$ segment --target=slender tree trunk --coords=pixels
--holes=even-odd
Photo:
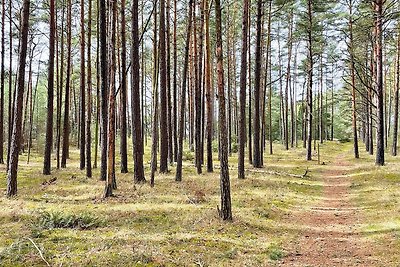
[[[400,79],[400,34],[398,34],[397,46],[396,63],[396,76],[395,80],[396,84],[395,83],[394,102],[394,116],[393,131],[393,135],[392,154],[393,156],[397,156],[397,152],[398,134],[398,123],[399,117],[398,119],[399,107],[399,99]]]
[[[168,141],[168,154],[169,164],[173,164],[174,161],[173,156],[174,152],[173,141],[172,120],[173,114],[172,115],[171,96],[171,65],[170,32],[170,12],[171,0],[167,0],[166,15],[166,53],[167,51],[166,60],[166,68],[167,66],[166,72],[167,78],[166,76],[167,86],[167,119]]]
[[[313,18],[313,10],[312,1],[308,0],[308,18],[307,41],[308,56],[307,77],[307,133],[307,153],[306,160],[312,160],[312,129],[313,123],[312,125],[313,115],[313,97],[312,93],[313,79],[313,38],[312,34]]]
[[[248,145],[248,153],[249,163],[253,165],[253,157],[252,136],[252,111],[253,113],[252,106],[252,87],[251,70],[252,72],[251,65],[251,49],[248,49],[248,77],[249,75],[248,82],[248,96],[249,101],[248,114],[249,112],[248,119],[248,137],[247,141]],[[251,47],[251,11],[250,7],[251,5],[251,1],[249,1],[249,6],[248,31],[248,39],[249,47]]]
[[[60,169],[60,161],[61,139],[61,128],[62,106],[62,98],[63,90],[64,68],[64,29],[65,7],[65,2],[64,0],[62,1],[63,7],[62,5],[61,24],[61,32],[60,30],[61,35],[60,42],[61,51],[60,60],[60,74],[58,86],[57,103],[57,124],[56,151],[57,169]]]
[[[349,45],[350,61],[351,80],[352,94],[352,120],[353,134],[354,150],[354,154],[355,158],[359,158],[358,138],[357,127],[357,121],[356,98],[356,90],[355,71],[354,52],[353,29],[353,7],[352,0],[350,0],[349,3],[349,10],[350,14],[349,23],[349,33],[350,41]]]
[[[375,90],[377,94],[377,142],[376,161],[376,165],[383,166],[385,161],[384,158],[384,114],[383,91],[383,70],[382,53],[383,17],[383,0],[376,0],[374,5],[375,11],[375,30],[376,34],[375,38],[376,54],[376,73]]]
[[[158,107],[158,81],[159,65],[157,36],[157,12],[154,12],[154,22],[153,45],[153,77],[152,81],[153,85],[153,107],[152,136],[151,159],[151,165],[150,184],[152,188],[154,185],[154,179],[155,173],[157,169],[157,159],[158,137],[158,120],[159,116]],[[158,0],[154,0],[155,9],[156,9],[157,1]]]
[[[245,153],[246,131],[246,92],[247,70],[248,34],[249,5],[249,0],[244,0],[243,3],[242,29],[242,41],[241,62],[240,85],[240,102],[239,139],[239,144],[238,167],[238,179],[245,179],[245,172],[244,163]]]
[[[122,0],[121,3],[121,48],[121,73],[122,71],[121,80],[121,125],[120,141],[121,169],[121,173],[128,173],[127,145],[127,92],[126,57],[126,18],[125,16],[126,0]],[[137,75],[137,79],[140,79],[139,75]],[[141,123],[140,119],[137,123]],[[138,100],[138,102],[140,98],[140,94]]]
[[[166,54],[166,45],[165,30],[166,32],[165,23],[165,1],[160,1],[160,17],[159,40],[159,44],[160,74],[160,131],[160,173],[164,173],[168,172],[168,134],[167,115],[168,117],[167,108],[167,77]]]
[[[33,123],[33,119],[35,108],[36,101],[37,97],[37,92],[39,81],[40,74],[39,76],[40,70],[40,62],[38,65],[38,69],[36,82],[32,101],[30,101],[30,114],[29,125],[30,123],[29,132],[28,143],[28,147],[27,164],[31,163],[30,162],[30,157],[32,145],[32,137]]]
[[[139,37],[138,14],[138,0],[134,0],[132,4],[132,38],[133,42],[132,49],[132,92],[131,96],[132,108],[132,137],[134,152],[134,183],[142,183],[146,181],[144,176],[143,157],[143,141],[140,103],[140,79],[139,74],[140,70],[139,43]]]
[[[177,161],[178,145],[177,126],[178,128],[177,121],[178,116],[177,113],[177,104],[178,106],[177,99],[177,76],[178,72],[177,67],[177,0],[174,0],[174,16],[173,37],[173,74],[174,72],[173,81],[173,116],[172,120],[173,134],[174,150],[174,159],[175,163]]]
[[[196,168],[198,174],[202,173],[202,144],[201,139],[202,133],[201,129],[202,129],[202,73],[203,64],[202,66],[203,50],[203,30],[204,26],[203,11],[203,4],[202,6],[204,0],[201,0],[200,5],[200,15],[201,21],[199,29],[199,42],[198,47],[197,62],[195,62],[197,69],[196,77],[195,94],[195,108],[196,112],[195,117],[195,129],[196,127],[195,133],[196,155]],[[195,30],[194,34],[197,34]]]
[[[221,8],[220,4],[220,0],[215,0],[216,22],[216,52],[217,62],[218,84],[219,113],[219,132],[221,145],[220,156],[220,163],[221,167],[220,174],[221,203],[220,217],[224,220],[232,220],[231,201],[230,188],[230,184],[228,164],[228,140],[226,122],[226,115],[225,96],[224,81],[223,58],[222,43]]]
[[[193,0],[189,0],[188,7],[189,9],[188,14],[186,34],[186,39],[184,59],[182,79],[180,110],[179,126],[178,145],[177,163],[175,181],[182,181],[182,168],[183,146],[183,141],[185,126],[185,111],[186,101],[187,79],[189,60],[189,55],[190,39],[192,28],[192,18]]]
[[[85,142],[86,137],[85,130],[86,130],[85,123],[85,119],[86,115],[85,111],[86,107],[86,102],[85,95],[86,97],[85,82],[85,42],[85,19],[84,15],[85,0],[81,0],[80,21],[80,26],[81,30],[80,35],[80,137],[79,141],[80,155],[80,168],[82,171],[85,167]]]
[[[29,27],[30,0],[24,0],[23,3],[22,19],[21,38],[21,43],[19,57],[19,71],[18,75],[16,96],[14,108],[14,117],[12,134],[10,150],[10,158],[7,177],[7,196],[11,197],[17,194],[17,175],[19,155],[20,143],[21,138],[22,118],[22,110],[24,90],[25,80],[25,68],[27,52],[28,35]]]
[[[111,10],[111,37],[110,66],[110,72],[109,95],[109,100],[108,113],[109,117],[108,126],[108,135],[107,166],[107,178],[106,180],[104,197],[108,197],[112,196],[112,191],[116,189],[115,168],[115,143],[116,121],[116,90],[115,86],[116,80],[117,61],[116,56],[116,42],[117,20],[117,5],[116,1],[112,1],[110,6]]]
[[[262,22],[262,0],[257,0],[257,33],[256,40],[257,38],[256,44],[255,73],[254,80],[255,78],[254,97],[254,145],[253,166],[257,168],[262,167],[261,160],[262,156],[260,152],[260,91],[261,83],[260,85],[261,73],[261,36],[262,32],[261,28]]]
[[[5,76],[5,11],[6,13],[5,5],[5,1],[2,1],[1,33],[1,57],[0,90],[0,164],[4,164],[4,96]]]
[[[66,168],[66,163],[69,153],[69,144],[70,122],[69,114],[70,110],[70,97],[71,75],[71,54],[72,24],[72,5],[71,0],[68,0],[67,15],[67,68],[66,78],[65,101],[64,119],[63,126],[63,140],[62,149],[61,168]]]
[[[287,150],[289,150],[289,99],[289,95],[291,80],[291,69],[292,49],[293,45],[292,40],[293,14],[293,10],[290,10],[289,18],[288,41],[288,50],[287,71],[286,75],[285,96],[285,118],[286,116],[284,129],[285,131],[285,135],[284,133],[285,138],[284,142],[286,151]]]
[[[206,62],[205,67],[205,79],[207,106],[207,125],[206,129],[207,133],[207,172],[213,172],[213,157],[212,153],[213,153],[212,149],[213,131],[213,116],[214,118],[213,112],[214,108],[213,101],[214,92],[213,88],[211,84],[211,74],[212,70],[211,63],[212,60],[211,55],[210,32],[210,23],[209,18],[210,8],[208,0],[205,0],[204,2],[205,10],[204,8],[205,20],[205,39],[206,53],[205,57]]]
[[[92,19],[92,0],[88,0],[88,12],[87,41],[87,102],[86,125],[86,176],[90,178],[92,177],[91,151],[91,132],[92,110],[92,75],[91,70],[92,72],[91,65],[91,39],[92,31],[91,27]]]
[[[107,25],[106,18],[106,4],[105,0],[99,0],[99,23],[100,33],[99,37],[100,41],[100,78],[101,82],[100,86],[101,96],[101,153],[101,160],[100,179],[105,181],[107,176],[107,146],[108,118],[108,98],[109,94],[108,75],[107,50],[108,43],[107,40],[107,33],[106,29]]]
[[[8,103],[8,141],[7,146],[8,144],[7,155],[7,171],[9,166],[10,152],[11,145],[12,127],[12,122],[13,124],[12,115],[12,107],[13,109],[12,100],[13,91],[12,88],[13,64],[13,52],[12,54],[13,48],[13,38],[12,23],[12,19],[9,19],[9,44],[10,48],[9,57],[9,82]],[[12,1],[14,0],[10,0],[9,3],[9,18],[12,18]]]
[[[51,154],[53,142],[53,110],[54,88],[54,69],[55,47],[55,33],[56,29],[55,20],[55,0],[50,0],[50,28],[49,51],[48,79],[48,85],[47,92],[48,96],[47,103],[47,111],[46,134],[46,138],[44,156],[44,160],[43,175],[50,175],[51,171]]]

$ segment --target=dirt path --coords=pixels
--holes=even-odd
[[[353,206],[350,200],[350,193],[351,179],[347,176],[343,167],[349,166],[343,156],[339,156],[328,166],[326,166],[326,171],[320,174],[324,185],[323,199],[317,205],[310,210],[298,212],[293,214],[290,219],[292,223],[304,229],[301,234],[298,240],[293,241],[292,247],[287,257],[282,260],[279,266],[380,266],[378,262],[372,257],[373,249],[370,244],[363,239],[357,225],[361,223],[359,208]]]

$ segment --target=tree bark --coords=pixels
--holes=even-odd
[[[132,4],[132,38],[133,42],[132,47],[132,92],[131,96],[132,108],[132,137],[134,152],[134,183],[142,183],[146,181],[144,176],[143,157],[143,141],[141,117],[140,100],[140,79],[139,74],[140,70],[139,45],[138,10],[138,0],[134,0]]]
[[[92,109],[92,89],[91,56],[91,39],[92,31],[91,27],[92,19],[92,0],[88,0],[89,4],[88,5],[88,12],[87,41],[87,102],[86,125],[86,164],[86,176],[90,178],[92,177],[91,151],[91,131]]]
[[[55,33],[56,29],[55,20],[55,0],[50,0],[50,28],[49,51],[48,79],[47,98],[47,111],[46,134],[46,138],[44,156],[44,160],[43,175],[51,175],[51,154],[53,142],[53,110],[54,88],[54,73],[55,43]]]
[[[247,69],[248,35],[248,30],[249,8],[249,0],[243,0],[243,5],[242,28],[242,41],[241,62],[240,85],[240,103],[239,136],[239,144],[238,167],[238,179],[245,179],[245,170],[244,166],[245,154],[246,132],[246,95]]]
[[[374,5],[375,13],[375,29],[376,37],[375,35],[376,58],[376,74],[375,89],[377,96],[377,134],[376,161],[376,165],[383,166],[385,161],[384,156],[384,115],[383,92],[383,72],[382,51],[383,17],[383,0],[376,0]]]
[[[72,24],[72,5],[71,0],[68,0],[67,15],[67,67],[66,72],[65,106],[64,114],[63,131],[62,157],[61,160],[61,168],[66,168],[66,164],[69,153],[69,144],[70,122],[69,114],[70,110],[70,97],[71,75],[71,54]]]
[[[29,27],[30,0],[24,0],[23,3],[22,19],[21,38],[21,43],[19,57],[19,69],[15,102],[14,109],[14,116],[10,149],[10,157],[8,170],[7,177],[7,197],[11,197],[17,194],[17,177],[19,154],[20,143],[21,139],[22,117],[22,110],[24,90],[25,80],[25,68],[27,52],[28,35]]]
[[[126,22],[125,10],[126,6],[126,0],[121,0],[121,46],[121,83],[120,88],[121,92],[121,128],[120,141],[121,169],[121,173],[128,173],[127,145],[127,92],[126,57]],[[141,124],[141,120],[134,122]],[[138,73],[136,79],[140,79],[139,75]],[[139,94],[137,101],[141,98]],[[134,18],[132,18],[133,23]],[[141,139],[137,140],[136,141],[142,140]]]
[[[208,0],[204,1],[205,8],[204,12],[205,18],[205,39],[206,53],[205,80],[205,84],[207,107],[207,125],[206,129],[207,135],[207,172],[213,172],[213,153],[212,149],[213,131],[213,126],[214,116],[213,112],[214,108],[214,100],[213,102],[214,91],[211,82],[211,74],[212,70],[211,63],[212,60],[211,55],[210,32],[210,20],[209,18],[210,8]]]
[[[261,27],[262,23],[262,0],[257,0],[257,15],[256,44],[255,73],[254,80],[255,78],[254,95],[254,116],[253,120],[254,126],[254,141],[253,166],[257,168],[262,168],[261,159],[262,156],[260,152],[260,92],[261,86],[260,82],[261,78],[261,39],[262,31]]]
[[[160,173],[168,173],[168,134],[167,115],[168,117],[167,108],[167,77],[166,54],[166,45],[165,30],[166,32],[165,23],[165,1],[160,1],[160,18],[159,39],[159,43],[160,75],[160,135]]]
[[[81,29],[80,36],[80,129],[80,138],[79,142],[80,154],[80,168],[82,171],[85,167],[85,160],[86,162],[85,153],[85,143],[86,139],[85,130],[86,130],[85,123],[86,115],[85,111],[86,107],[86,102],[85,95],[86,97],[85,84],[85,54],[85,27],[84,20],[85,22],[84,13],[85,0],[81,0],[80,8],[80,31]]]
[[[192,28],[192,18],[193,0],[189,0],[188,7],[189,7],[187,23],[186,38],[185,50],[184,59],[182,79],[180,110],[179,126],[178,145],[177,163],[175,181],[182,181],[182,168],[183,146],[183,141],[185,126],[185,110],[187,83],[187,79],[189,60],[189,55],[190,39]]]
[[[313,131],[312,126],[313,126],[312,122],[313,118],[313,97],[312,93],[313,79],[313,38],[312,34],[313,20],[313,10],[312,1],[308,0],[307,5],[308,22],[307,35],[307,48],[308,52],[307,57],[308,62],[307,71],[307,134],[306,143],[307,147],[306,160],[312,160],[312,135]]]
[[[352,120],[353,136],[354,150],[354,154],[355,158],[359,158],[358,138],[357,125],[357,121],[356,98],[356,92],[355,69],[354,51],[353,28],[353,5],[352,0],[349,0],[349,10],[350,14],[349,23],[349,39],[350,37],[349,43],[350,65],[351,76],[352,98]]]
[[[219,113],[219,124],[220,146],[220,167],[221,165],[220,174],[221,205],[220,215],[222,220],[232,220],[231,201],[230,188],[230,184],[228,164],[228,141],[226,121],[225,91],[224,86],[223,54],[222,47],[222,34],[221,11],[220,0],[215,0],[216,24],[216,54],[217,62],[218,84]],[[259,1],[261,4],[261,0]]]
[[[399,100],[400,80],[400,34],[398,34],[397,46],[396,63],[396,74],[394,98],[394,113],[393,132],[392,156],[397,156],[397,152],[398,134],[398,123],[399,117],[398,119],[399,107]]]
[[[101,96],[101,153],[101,162],[100,179],[105,181],[107,176],[107,146],[108,118],[108,97],[109,93],[108,88],[108,73],[107,52],[107,48],[108,44],[107,39],[107,34],[106,27],[107,29],[106,14],[106,5],[105,0],[99,0],[99,8],[100,46],[100,78],[101,82],[100,86]]]

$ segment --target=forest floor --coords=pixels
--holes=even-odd
[[[400,160],[387,155],[387,164],[383,167],[374,167],[374,157],[362,151],[360,160],[353,159],[351,143],[329,142],[321,146],[321,165],[316,161],[306,162],[304,149],[283,150],[280,144],[275,145],[274,155],[265,155],[263,169],[253,169],[250,165],[246,166],[247,179],[238,181],[236,169],[237,155],[230,156],[233,217],[233,222],[221,222],[216,214],[219,203],[219,181],[218,168],[212,173],[196,174],[191,160],[185,161],[183,183],[174,182],[174,167],[166,175],[157,175],[154,189],[147,184],[136,186],[132,183],[132,174],[117,174],[118,189],[114,197],[106,200],[102,198],[104,183],[98,180],[98,168],[94,173],[94,178],[86,179],[84,171],[79,171],[78,151],[72,150],[67,169],[53,171],[51,176],[42,176],[42,157],[33,154],[30,164],[26,164],[26,154],[22,155],[20,160],[18,197],[10,199],[0,196],[0,266],[252,266],[400,266]],[[5,166],[0,164],[1,178],[0,190],[5,193]],[[149,174],[149,160],[146,156],[146,176]],[[184,155],[190,159],[192,155],[188,152]],[[150,154],[147,147],[146,155]],[[307,175],[302,177],[307,169]]]

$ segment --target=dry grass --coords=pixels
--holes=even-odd
[[[238,181],[236,170],[236,155],[230,158],[233,213],[234,220],[231,224],[220,221],[216,213],[219,202],[219,173],[197,175],[190,161],[185,163],[183,181],[179,183],[174,182],[174,166],[169,174],[156,176],[156,185],[152,189],[148,184],[135,186],[132,181],[132,174],[117,174],[118,189],[114,198],[102,199],[104,184],[97,179],[99,169],[95,170],[93,179],[87,179],[84,172],[78,170],[78,151],[71,151],[71,159],[66,170],[54,170],[51,176],[46,177],[41,174],[42,158],[35,154],[28,166],[24,154],[21,159],[19,174],[19,196],[12,199],[0,198],[0,265],[40,266],[44,264],[37,251],[26,237],[31,237],[42,251],[47,261],[54,266],[247,266],[274,266],[289,252],[284,248],[301,234],[302,226],[292,224],[285,219],[291,212],[310,208],[321,198],[322,188],[320,173],[338,153],[349,152],[350,146],[346,144],[329,143],[321,148],[324,165],[318,166],[316,162],[306,162],[303,149],[282,150],[278,144],[274,156],[265,155],[265,170],[301,174],[309,167],[310,173],[306,179],[251,172],[247,172],[247,179]],[[399,180],[391,175],[399,172],[395,162],[391,161],[383,172],[380,168],[368,168],[371,158],[352,166],[343,167],[351,173],[354,166],[354,173],[363,172],[354,176],[355,202],[369,207],[366,211],[366,218],[372,223],[364,226],[370,238],[383,238],[388,234],[398,233],[399,207],[394,201],[400,193]],[[40,228],[37,222],[42,212],[56,212],[68,215],[88,214],[103,221],[99,226],[85,230],[74,228]],[[383,203],[387,206],[380,212],[390,214],[391,224],[379,224],[380,216],[370,216]],[[385,173],[384,183],[377,177],[367,181],[365,177],[371,177],[371,173],[380,174]],[[53,177],[58,178],[53,184],[41,185]],[[146,175],[149,170],[146,157]],[[0,189],[5,192],[5,182]]]

